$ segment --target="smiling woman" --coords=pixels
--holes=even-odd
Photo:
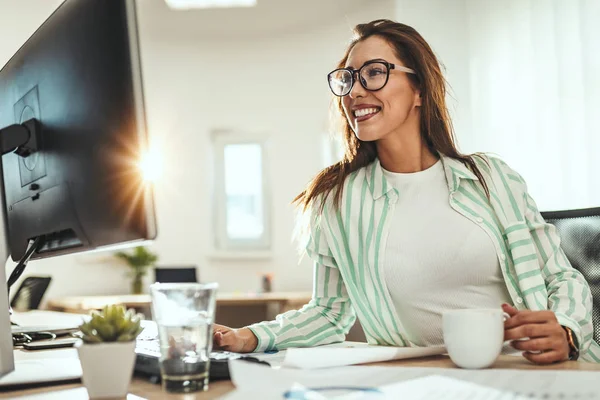
[[[600,347],[592,340],[591,295],[587,281],[570,264],[560,246],[560,240],[553,227],[545,223],[521,176],[499,159],[482,154],[465,155],[458,151],[446,103],[446,82],[435,54],[421,35],[409,26],[387,20],[377,20],[356,26],[355,37],[328,80],[341,120],[345,151],[343,159],[320,172],[294,201],[308,214],[306,252],[314,262],[314,288],[312,301],[300,310],[287,312],[270,321],[235,330],[217,325],[215,332],[215,346],[237,352],[319,345],[342,341],[358,315],[369,344],[401,346],[435,346],[444,344],[441,316],[449,310],[476,308],[501,308],[509,315],[500,334],[533,363],[546,364],[582,356],[583,360],[600,362]]]

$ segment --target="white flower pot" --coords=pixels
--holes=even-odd
[[[111,342],[91,344],[85,343],[82,341],[76,344],[82,369],[82,381],[88,392],[89,398],[94,399],[116,397],[123,397],[127,394],[133,371],[135,360],[135,341],[125,342]]]

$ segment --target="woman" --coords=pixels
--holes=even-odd
[[[307,253],[315,262],[313,299],[300,310],[287,312],[270,321],[239,329],[215,326],[214,347],[237,352],[246,352],[319,345],[342,341],[358,315],[369,343],[398,346],[425,346],[442,344],[441,315],[446,310],[462,308],[502,307],[511,316],[505,323],[505,338],[529,360],[540,365],[579,357],[600,363],[600,347],[592,340],[591,293],[582,275],[572,268],[561,249],[555,229],[544,222],[520,175],[499,160],[482,154],[464,155],[457,150],[445,101],[446,89],[440,66],[431,48],[412,27],[386,20],[378,20],[355,27],[356,36],[337,68],[327,77],[341,113],[346,150],[344,160],[322,171],[295,200],[310,217]]]

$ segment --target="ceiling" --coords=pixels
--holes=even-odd
[[[392,10],[394,0],[257,0],[257,6],[246,8],[216,8],[210,9],[176,10],[170,9],[163,0],[138,0],[138,12],[141,24],[145,28],[150,28],[155,32],[168,32],[175,29],[178,33],[185,32],[196,35],[214,35],[220,38],[235,38],[253,36],[261,36],[301,31],[313,26],[325,26],[329,21],[338,23],[344,20],[346,15],[358,13],[362,10],[366,10],[376,2],[381,4],[389,3]]]

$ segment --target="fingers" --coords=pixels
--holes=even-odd
[[[509,329],[523,325],[530,324],[536,324],[554,322],[556,321],[556,315],[551,311],[528,311],[524,310],[526,311],[521,311],[505,321],[504,325],[505,329]]]
[[[511,317],[517,314],[518,312],[518,310],[512,306],[508,304],[505,303],[501,305],[504,312],[508,313]]]
[[[510,343],[512,347],[518,350],[522,350],[531,352],[536,351],[545,351],[558,348],[561,344],[557,338],[550,338],[546,337],[544,338],[540,338],[528,340],[520,341],[514,341]]]
[[[223,337],[227,332],[231,331],[231,329],[227,327],[222,325],[214,324],[213,327],[213,347],[216,349],[224,350],[222,346],[223,346]]]
[[[214,332],[213,337],[213,347],[216,349],[221,349],[222,347],[223,334],[222,333],[217,331],[218,332]]]
[[[516,340],[526,338],[537,338],[551,336],[555,335],[555,327],[549,324],[529,324],[527,325],[523,325],[510,329],[506,329],[504,332],[504,340]]]
[[[213,327],[213,331],[214,333],[219,332],[223,332],[223,333],[232,329],[225,326],[217,324],[214,324]]]
[[[556,323],[551,323],[539,324],[540,323],[519,326],[513,329],[505,330],[505,336],[506,340],[512,340],[511,345],[514,349],[524,350],[523,356],[530,361],[537,364],[548,364],[568,359],[569,347],[564,336],[562,327]],[[525,337],[532,339],[527,340],[517,340]]]
[[[504,335],[505,341],[512,341],[511,346],[519,350],[524,350],[523,356],[530,361],[537,364],[548,364],[568,359],[569,348],[564,331],[558,322],[553,311],[533,311],[525,310],[519,311],[507,304],[502,304],[502,310],[511,316],[504,323],[505,330]]]
[[[228,350],[224,348],[230,345],[232,341],[230,333],[231,334],[231,330],[227,329],[228,330],[223,329],[225,330],[216,330],[213,334],[213,346],[217,349],[224,350]]]
[[[549,351],[535,354],[537,353],[524,352],[523,355],[526,359],[536,364],[550,364],[556,362],[563,361],[567,359],[569,355],[565,355],[558,351]]]
[[[237,335],[232,331],[230,330],[226,332],[216,332],[213,336],[213,343],[216,348],[226,351],[237,351],[238,346],[239,347]]]

